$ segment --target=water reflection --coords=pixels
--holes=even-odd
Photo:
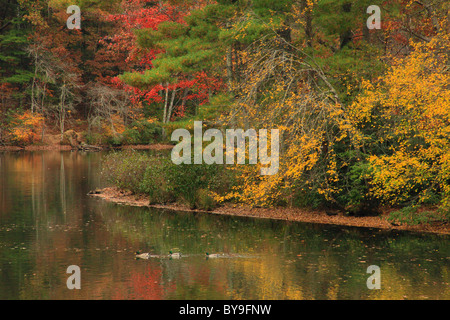
[[[108,203],[87,197],[87,192],[104,185],[98,173],[101,154],[69,152],[0,153],[0,299],[381,299],[450,299],[449,280],[449,237],[297,223],[168,211],[144,208],[132,208]],[[381,266],[382,290],[368,290],[366,268],[373,264]],[[81,269],[81,290],[68,290],[66,285],[68,265],[78,265]],[[165,255],[171,250],[183,253],[182,259],[162,259],[134,260],[135,250]],[[205,252],[230,254],[231,259],[205,259]]]

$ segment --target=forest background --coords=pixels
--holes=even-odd
[[[0,146],[58,143],[112,146],[169,143],[171,132],[178,128],[193,129],[194,120],[200,120],[209,128],[279,129],[281,133],[280,170],[276,176],[259,176],[260,165],[222,166],[172,166],[165,158],[132,153],[127,156],[112,154],[104,161],[108,179],[120,187],[149,195],[153,202],[165,203],[181,199],[193,207],[210,208],[225,202],[244,203],[253,206],[286,206],[335,209],[350,214],[372,214],[384,206],[398,208],[390,216],[392,222],[413,224],[449,220],[450,199],[449,2],[441,0],[391,0],[387,1],[349,0],[184,0],[0,0]],[[68,29],[66,24],[70,4],[81,8],[81,29]],[[366,10],[372,4],[381,8],[381,29],[368,29],[366,22],[370,15]]]

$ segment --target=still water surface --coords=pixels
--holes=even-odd
[[[450,249],[448,236],[322,225],[160,210],[122,206],[91,198],[87,194],[91,189],[106,186],[99,175],[102,153],[58,152],[45,151],[38,152],[0,153],[0,299],[450,299]],[[135,250],[165,255],[170,250],[183,253],[181,259],[134,260]],[[369,275],[365,272],[370,264],[381,267],[381,290],[369,290],[365,284]],[[69,275],[66,271],[71,264],[81,268],[81,290],[69,290],[65,284]],[[225,258],[205,259],[205,252],[226,254]]]

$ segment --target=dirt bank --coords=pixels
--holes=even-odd
[[[169,150],[173,148],[174,145],[157,143],[146,145],[125,145],[121,146],[99,145],[89,145],[86,140],[83,133],[85,130],[81,128],[76,128],[65,131],[63,135],[53,130],[48,129],[46,134],[39,141],[35,141],[35,143],[25,146],[4,145],[0,143],[0,151],[24,151],[59,150],[82,150],[87,151],[112,150],[127,150],[131,149],[138,150]]]
[[[0,146],[0,151],[8,151],[12,152],[23,151],[43,151],[54,150],[58,151],[79,150],[77,149],[83,150],[82,148],[74,147],[75,146],[56,144],[50,145],[31,145],[23,147],[13,146]],[[127,145],[115,147],[105,146],[93,146],[97,150],[132,150],[169,150],[173,148],[173,145],[163,144],[152,144],[150,145]],[[89,148],[86,148],[87,151]]]
[[[0,146],[0,151],[8,151],[12,152],[23,151],[35,151],[50,150],[65,151],[70,150],[73,148],[71,146],[63,145],[31,145],[29,146],[22,147],[12,146]]]
[[[264,218],[282,220],[327,224],[385,229],[407,230],[421,232],[428,232],[440,234],[450,234],[450,225],[439,223],[429,225],[409,226],[393,226],[386,220],[388,211],[379,216],[359,217],[354,217],[339,215],[330,216],[323,211],[315,211],[296,208],[253,208],[245,206],[235,206],[227,204],[227,205],[217,208],[213,211],[207,213]],[[91,195],[111,202],[135,206],[160,208],[179,211],[202,212],[206,212],[201,210],[192,210],[185,206],[176,204],[164,205],[149,205],[149,201],[147,197],[142,195],[134,195],[129,192],[123,191],[117,188],[107,188],[94,191]]]
[[[131,149],[136,150],[169,150],[173,148],[174,146],[175,145],[163,144],[153,144],[149,145],[128,145],[120,147],[118,148],[125,150]]]

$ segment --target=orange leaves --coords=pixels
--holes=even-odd
[[[38,138],[40,133],[42,132],[42,128],[44,123],[44,117],[38,113],[31,113],[30,111],[26,111],[23,113],[18,113],[14,118],[11,124],[11,137],[14,142],[21,145],[32,143]]]
[[[125,125],[123,119],[120,115],[116,114],[112,114],[109,120],[105,121],[104,122],[102,126],[103,130],[105,136],[110,137],[114,136],[118,134],[122,134],[125,130]]]

